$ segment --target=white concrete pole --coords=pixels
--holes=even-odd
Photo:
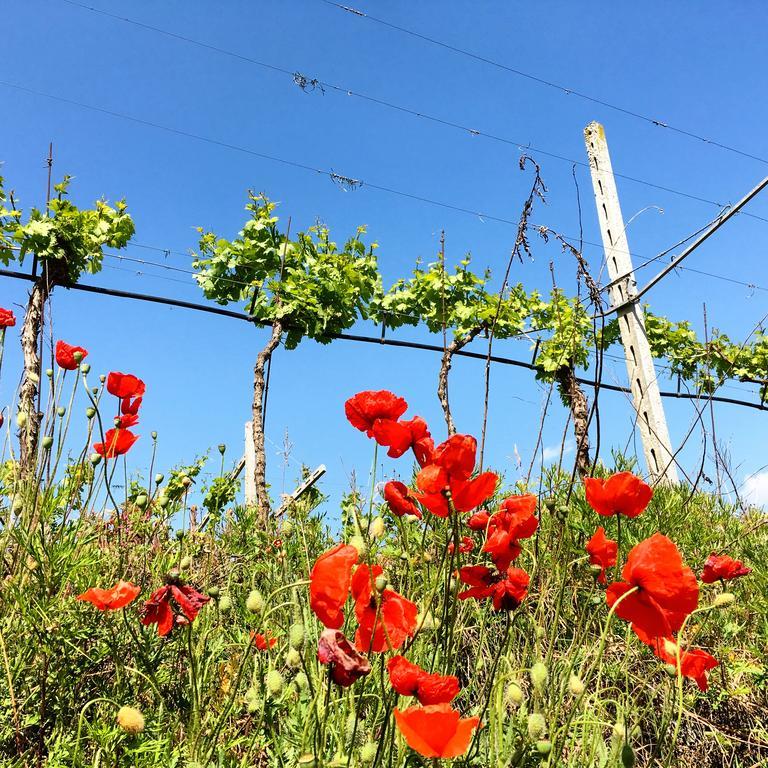
[[[652,479],[675,484],[678,480],[668,429],[659,390],[656,372],[645,330],[644,315],[638,301],[632,301],[637,292],[636,282],[604,129],[600,123],[592,122],[585,128],[585,139],[598,215],[609,275],[612,283],[610,290],[613,307],[621,307],[618,316],[628,375],[648,472]]]

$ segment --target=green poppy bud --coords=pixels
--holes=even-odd
[[[556,507],[556,499],[553,497],[548,497],[544,499],[544,504],[546,508],[547,508],[549,512],[553,512]]]
[[[267,689],[272,696],[277,697],[282,693],[284,685],[284,680],[281,674],[278,670],[272,669],[267,673],[266,682]]]
[[[572,695],[576,697],[581,696],[585,690],[585,686],[581,678],[574,674],[571,674],[569,678],[568,685],[569,690]]]
[[[219,609],[222,614],[227,614],[231,612],[233,604],[232,605],[232,600],[229,594],[225,593],[226,594],[221,595],[218,602]]]
[[[548,671],[546,665],[541,662],[536,662],[531,668],[529,673],[531,681],[536,691],[541,692],[544,688],[548,679]]]
[[[180,560],[179,566],[181,570],[188,570],[192,564],[192,559],[190,556],[186,556]]]
[[[360,558],[362,558],[366,555],[367,548],[366,544],[362,536],[353,536],[348,543],[356,549]]]
[[[559,521],[563,522],[567,519],[569,512],[569,507],[566,505],[557,505],[555,512],[555,516]]]
[[[508,708],[517,707],[521,706],[525,700],[525,696],[521,687],[517,683],[511,682],[506,688],[504,694],[504,702]]]
[[[301,665],[301,654],[295,649],[291,648],[286,655],[285,660],[287,666],[293,669],[298,669]]]
[[[713,602],[713,607],[718,608],[726,608],[735,602],[736,596],[732,593],[728,592],[724,592],[716,596]]]
[[[168,507],[170,503],[170,499],[165,495],[162,494],[157,497],[157,503],[160,508],[164,509]]]
[[[88,407],[85,411],[86,416],[89,420],[93,418],[96,414],[96,410],[92,407]]]
[[[165,476],[161,473],[157,473],[154,478],[155,483],[156,485],[160,485],[163,481]]]
[[[97,466],[100,462],[102,458],[100,454],[96,453],[94,453],[90,455],[90,462],[93,466]]]
[[[82,363],[80,366],[80,370],[82,374],[87,374],[90,372],[91,368],[90,364],[86,363]]]
[[[60,418],[64,416],[66,412],[66,408],[64,406],[60,406],[58,407],[57,408],[57,414]]]
[[[246,702],[246,709],[249,714],[255,714],[259,712],[260,708],[260,703],[257,699],[253,699]]]
[[[117,723],[125,732],[131,735],[135,735],[142,732],[145,726],[144,718],[140,710],[134,707],[128,706],[122,706],[117,713]]]
[[[251,590],[248,595],[246,601],[246,607],[249,612],[256,614],[260,613],[264,610],[265,604],[264,596],[257,590]]]
[[[218,449],[219,451],[222,456],[225,454],[226,450],[226,445],[222,443],[218,445]]]
[[[175,536],[178,541],[183,541],[186,535],[184,530],[182,529],[177,529],[175,532]]]
[[[378,575],[375,580],[375,588],[377,592],[381,593],[388,587],[388,582],[387,578],[383,575]]]
[[[15,496],[12,505],[12,509],[14,513],[18,514],[24,507],[24,503],[21,497]]]
[[[157,439],[158,434],[156,431],[152,431],[151,433],[151,437],[153,441],[156,441]]]
[[[47,377],[50,378],[52,378],[53,374],[53,369],[49,368],[47,368],[45,372]]]
[[[378,516],[371,520],[368,529],[368,533],[371,538],[376,539],[382,538],[386,532],[386,527],[383,518]]]
[[[220,594],[220,589],[216,586],[210,586],[207,590],[207,594],[214,600],[218,598]]]
[[[298,768],[316,768],[316,760],[314,755],[310,754],[304,754],[298,757]]]
[[[299,672],[294,679],[294,683],[299,691],[306,691],[309,687],[309,682],[307,677],[304,672]]]
[[[421,519],[419,516],[411,514],[406,514],[403,518],[406,522],[411,523],[418,523]]]
[[[136,496],[135,503],[136,506],[141,509],[146,509],[148,502],[148,498],[146,494],[140,494]]]
[[[621,753],[621,760],[623,768],[634,768],[636,760],[634,750],[629,744],[625,744],[622,748]]]
[[[76,363],[80,363],[81,362],[83,358],[83,354],[81,351],[77,350],[72,355],[73,359]]]
[[[551,751],[552,747],[552,743],[548,740],[538,740],[536,743],[536,749],[539,754],[543,756],[547,756]]]
[[[544,716],[540,713],[533,713],[528,716],[527,723],[527,729],[530,738],[535,741],[542,738],[547,733],[547,724]]]
[[[297,650],[301,650],[303,648],[305,641],[305,629],[303,624],[299,623],[294,623],[289,630],[289,643],[290,647]]]
[[[50,449],[53,443],[53,437],[48,435],[47,435],[42,438],[41,445],[46,450]]]
[[[362,747],[360,751],[360,760],[362,764],[369,765],[374,762],[377,751],[377,743],[368,740]]]

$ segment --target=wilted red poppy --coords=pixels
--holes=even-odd
[[[88,602],[101,611],[110,610],[117,610],[123,608],[132,602],[140,592],[142,588],[124,580],[120,580],[110,589],[103,589],[94,587],[90,588],[83,593],[77,596],[76,600]]]
[[[144,394],[145,390],[145,385],[143,381],[137,377],[131,374],[125,374],[118,372],[109,372],[107,380],[107,389],[109,393],[118,397],[121,399],[138,397]]]
[[[463,554],[467,554],[473,551],[475,545],[473,539],[469,536],[466,535],[461,537],[459,545],[459,552]],[[448,549],[449,553],[453,553],[455,550],[455,545],[452,540],[448,545]]]
[[[384,498],[393,514],[399,517],[409,514],[421,518],[422,514],[416,503],[416,498],[407,486],[401,482],[397,481],[390,481],[385,484],[383,494]]]
[[[105,443],[95,443],[93,446],[95,452],[108,459],[127,453],[139,437],[126,429],[110,429],[105,433]]]
[[[604,528],[601,525],[587,543],[586,550],[589,555],[589,563],[600,566],[601,570],[598,579],[599,583],[606,584],[606,569],[616,565],[617,559],[618,545],[616,541],[611,540],[606,537]]]
[[[137,415],[142,402],[143,398],[140,396],[135,398],[126,397],[121,400],[121,413],[124,415]]]
[[[622,571],[624,581],[612,583],[606,591],[607,604],[612,608],[621,597],[636,588],[634,592],[617,604],[615,614],[625,620],[631,622],[632,628],[643,641],[649,643],[656,637],[668,637],[679,630],[687,616],[697,607],[699,590],[695,575],[691,569],[683,564],[682,558],[674,543],[659,532],[632,548]]]
[[[422,705],[427,705],[451,702],[460,691],[458,677],[427,672],[417,665],[410,662],[400,655],[391,658],[387,663],[390,681],[393,688],[399,695],[407,695],[416,697]]]
[[[349,594],[353,566],[358,562],[358,551],[351,545],[340,543],[319,556],[314,565],[310,574],[310,607],[324,626],[335,629],[340,628],[344,621],[343,607]]]
[[[88,354],[87,350],[79,346],[70,345],[60,339],[56,344],[55,355],[56,362],[62,369],[69,370],[76,370],[81,362]],[[75,353],[79,353],[80,358],[79,361],[75,359]]]
[[[474,437],[467,435],[453,435],[435,449],[430,463],[423,467],[416,478],[416,484],[421,493],[415,495],[420,502],[436,516],[445,517],[450,513],[446,494],[449,493],[453,507],[457,512],[470,512],[494,494],[498,478],[494,472],[482,473],[473,479],[469,479],[474,469],[477,443]]]
[[[16,325],[16,319],[14,314],[12,310],[0,308],[0,328],[12,327]]]
[[[277,642],[277,639],[273,637],[251,631],[250,636],[252,642],[256,649],[263,651],[273,648]]]
[[[461,718],[459,713],[446,703],[422,707],[412,707],[402,711],[395,709],[394,716],[399,729],[409,746],[424,757],[449,759],[464,755],[468,750],[474,730],[479,726],[479,717]]]
[[[708,558],[705,563],[701,577],[702,582],[709,584],[721,580],[731,580],[750,574],[752,569],[743,565],[741,561],[735,560],[727,555],[718,555],[713,552]]]
[[[334,682],[343,687],[347,687],[351,685],[358,679],[370,673],[371,667],[368,659],[356,650],[339,629],[326,628],[321,634],[318,643],[318,660],[323,664],[330,665],[331,676]]]
[[[380,593],[375,594],[373,583],[377,577],[383,574],[381,566],[375,565],[371,568],[364,564],[358,566],[352,578],[351,590],[355,605],[355,612],[359,625],[355,638],[355,644],[358,649],[367,653],[399,649],[408,638],[416,632],[418,608],[415,604],[393,590],[386,588]]]
[[[162,636],[168,635],[173,628],[177,611],[183,613],[188,622],[193,622],[199,611],[210,599],[189,585],[183,585],[174,578],[171,582],[160,588],[153,593],[145,604],[141,621],[143,625],[157,624],[158,634]]]
[[[488,552],[497,568],[501,571],[506,570],[512,561],[518,557],[521,551],[519,544],[520,539],[532,537],[538,526],[538,520],[535,514],[537,499],[535,495],[519,495],[507,498],[501,503],[499,511],[492,515],[488,521],[486,541],[482,551]]]
[[[713,656],[701,649],[680,649],[677,642],[671,638],[659,638],[653,646],[655,655],[659,658],[677,669],[679,665],[681,675],[693,679],[701,691],[706,691],[708,687],[708,671],[715,668],[719,663]]]
[[[491,598],[495,611],[512,610],[518,607],[527,595],[527,590],[530,579],[529,575],[522,569],[511,567],[502,572],[482,565],[463,566],[459,571],[460,580],[471,588],[458,594],[458,598],[462,600],[470,598],[483,599]]]
[[[390,447],[386,454],[392,458],[398,458],[418,444],[423,445],[425,440],[431,439],[427,424],[423,418],[417,416],[412,419],[396,421],[391,419],[379,419],[373,423],[372,430],[374,438],[379,445]]]
[[[386,390],[360,392],[345,402],[345,413],[348,420],[358,430],[366,432],[368,437],[374,437],[373,427],[376,421],[382,419],[397,421],[407,409],[407,402],[403,399]]]
[[[584,482],[587,501],[594,511],[603,516],[610,516],[622,514],[630,518],[634,518],[643,512],[653,496],[653,490],[638,477],[629,472],[622,472],[614,474],[605,480],[597,478],[585,478]]]

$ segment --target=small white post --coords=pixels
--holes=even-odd
[[[585,128],[585,139],[597,209],[608,270],[612,284],[610,290],[613,307],[623,306],[618,315],[628,374],[648,471],[651,478],[668,483],[678,483],[678,477],[658,384],[656,372],[645,330],[644,315],[638,301],[631,301],[637,292],[632,263],[604,128],[600,123],[592,122]]]
[[[256,453],[253,439],[252,422],[248,421],[245,425],[245,447],[244,451],[245,465],[244,498],[246,506],[252,506],[257,503],[257,499],[255,479]]]

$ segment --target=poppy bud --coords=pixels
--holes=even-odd
[[[224,455],[226,451],[226,445],[222,443],[218,445],[218,449],[221,455]]]
[[[278,670],[272,669],[267,673],[266,680],[266,685],[269,692],[272,696],[278,696],[283,692],[284,680],[281,674]]]
[[[47,368],[45,372],[47,377],[50,378],[52,378],[53,374],[53,369],[49,368]]]
[[[566,505],[557,505],[555,512],[555,516],[560,522],[564,522],[567,519],[569,511],[569,507]]]
[[[713,602],[713,607],[718,608],[726,608],[734,602],[736,598],[734,594],[729,592],[725,592],[716,596]]]
[[[623,721],[618,721],[613,725],[611,737],[613,741],[617,744],[624,742],[626,735],[626,729],[625,725]]]
[[[525,700],[525,696],[521,687],[517,683],[511,682],[506,688],[504,695],[505,704],[506,704],[508,708],[521,706]]]
[[[23,428],[27,422],[27,416],[26,412],[19,411],[16,416],[16,423],[19,428]]]
[[[585,690],[585,686],[582,680],[576,674],[571,674],[569,678],[568,685],[569,690],[572,695],[577,697],[582,695]]]
[[[192,484],[192,480],[188,476],[184,476],[181,481],[183,486],[187,488]]]
[[[88,407],[85,411],[86,416],[89,420],[93,418],[96,414],[96,410],[92,407]]]
[[[12,508],[13,512],[18,514],[23,508],[24,504],[22,498],[16,496],[13,501]]]
[[[98,395],[99,391],[99,388],[97,387],[93,387],[91,390],[92,394],[94,395]]]
[[[83,356],[82,352],[78,350],[74,352],[72,356],[74,361],[78,363],[82,362]]]
[[[161,473],[157,473],[154,478],[155,484],[157,485],[161,484],[165,476]]]
[[[41,441],[43,449],[50,449],[53,443],[53,437],[51,436],[44,436]]]
[[[360,558],[362,558],[366,555],[367,548],[366,544],[362,536],[353,536],[348,543],[356,549]]]
[[[246,601],[246,607],[249,612],[256,614],[260,613],[264,610],[265,602],[261,593],[257,590],[251,590],[248,595]]]
[[[282,535],[286,538],[290,536],[293,530],[293,524],[289,521],[284,521],[282,528]]]
[[[623,768],[634,768],[635,764],[635,756],[633,748],[629,744],[625,744],[622,748],[621,753],[621,760]]]
[[[128,734],[135,735],[143,731],[145,726],[144,718],[141,712],[137,708],[129,706],[122,706],[118,711],[116,720],[119,726]]]
[[[309,686],[309,682],[307,677],[304,672],[299,672],[294,679],[294,682],[298,690],[302,691],[307,690]]]
[[[409,558],[408,554],[404,551],[402,551],[399,556],[399,559],[404,562],[408,562]]]
[[[419,522],[421,518],[419,518],[419,516],[411,514],[406,514],[403,518],[406,522],[411,523]]]
[[[377,751],[377,743],[368,740],[362,747],[360,751],[360,760],[363,765],[368,765],[374,762]]]
[[[546,633],[545,629],[541,626],[537,626],[536,629],[536,633],[537,637],[541,639],[545,637]]]
[[[604,602],[604,598],[600,595],[593,595],[590,599],[591,604],[596,605],[600,605]]]
[[[251,699],[246,702],[246,709],[249,714],[255,714],[259,712],[260,708],[260,702],[256,699]]]
[[[152,441],[157,440],[158,433],[156,431],[152,431],[151,434]]]
[[[376,539],[383,537],[385,535],[386,531],[384,520],[379,515],[369,522],[368,533],[371,538]]]
[[[387,576],[380,575],[376,577],[374,585],[377,592],[381,593],[387,588],[388,584]]]
[[[66,412],[66,408],[63,406],[59,406],[56,410],[57,414],[60,418],[64,416]]]
[[[361,746],[364,742],[365,737],[359,718],[353,710],[348,716],[346,721],[345,736],[345,742],[354,746]]]
[[[219,609],[222,614],[228,614],[232,609],[232,600],[229,594],[225,593],[219,597],[218,605]]]
[[[106,375],[102,374],[100,374],[99,377],[100,382],[103,384],[105,383],[106,379]]]
[[[86,363],[82,363],[80,366],[80,370],[82,374],[87,374],[90,372],[91,368],[90,364]]]
[[[300,652],[294,649],[290,649],[286,655],[285,660],[287,666],[293,669],[298,669],[301,665],[301,657]]]
[[[291,648],[298,650],[303,648],[305,640],[305,629],[303,624],[299,623],[294,623],[289,630],[289,644]]]
[[[212,586],[207,589],[207,593],[211,598],[216,599],[220,596],[220,588],[216,586]]]
[[[544,501],[545,506],[549,512],[553,512],[556,506],[556,499],[553,497],[547,497]]]
[[[179,566],[181,570],[185,570],[189,569],[192,563],[192,559],[190,556],[186,556],[181,559]]]
[[[160,494],[157,499],[158,506],[162,509],[167,508],[170,502],[170,500],[166,495]]]
[[[141,509],[146,509],[148,502],[148,498],[146,494],[140,494],[136,496],[135,503],[136,506]]]
[[[528,716],[527,724],[527,728],[529,736],[532,740],[537,740],[541,738],[546,734],[547,728],[547,724],[544,716],[540,713],[533,713]]]
[[[546,684],[548,679],[548,671],[546,665],[541,662],[536,662],[530,669],[529,675],[535,690],[541,692]]]
[[[552,747],[552,743],[548,740],[538,740],[536,743],[536,749],[539,754],[543,756],[547,756],[551,751]]]
[[[316,760],[314,755],[310,754],[304,754],[298,757],[298,768],[316,768]]]
[[[98,465],[100,463],[102,456],[96,453],[94,453],[90,455],[90,462],[94,467]]]

